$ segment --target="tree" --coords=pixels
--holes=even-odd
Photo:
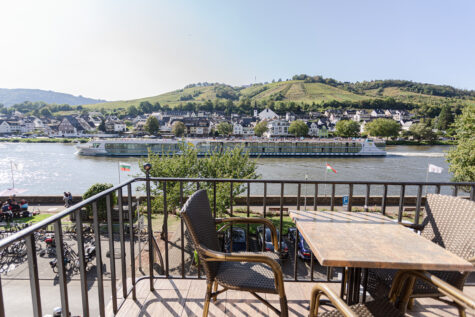
[[[386,119],[380,118],[366,124],[365,129],[371,136],[376,137],[397,137],[401,128],[399,123],[391,119]]]
[[[336,123],[336,135],[342,137],[358,137],[360,133],[360,126],[358,122],[351,120],[341,120]]]
[[[452,180],[458,182],[471,182],[475,181],[475,137],[474,139],[475,131],[475,105],[469,105],[471,106],[466,106],[461,115],[457,118],[455,123],[457,146],[448,151],[447,160],[450,165],[448,170],[453,173]]]
[[[130,105],[132,106],[129,106],[127,110],[127,114],[132,117],[136,117],[139,113],[138,114],[138,110],[134,105]]]
[[[151,163],[152,167],[150,171],[150,176],[155,177],[194,178],[223,178],[246,179],[254,179],[258,177],[256,173],[256,163],[249,158],[248,154],[243,151],[242,147],[237,147],[231,150],[211,153],[203,158],[198,158],[198,152],[196,148],[185,143],[181,145],[181,154],[174,153],[173,155],[159,155],[149,152],[148,158],[140,161],[140,167],[146,162]],[[196,183],[188,182],[183,182],[180,190],[180,182],[166,182],[167,210],[172,213],[180,207],[180,197],[189,197],[196,189]],[[232,202],[230,196],[231,188],[229,183],[216,183],[216,204],[218,215],[223,215],[229,208]],[[159,212],[163,213],[163,182],[152,183],[153,212]],[[202,189],[206,189],[210,196],[210,201],[213,201],[214,188],[213,183],[204,182],[200,184]],[[233,198],[243,193],[245,189],[244,185],[234,183],[232,188]],[[179,196],[181,192],[184,196]]]
[[[419,141],[424,140],[432,141],[436,139],[436,135],[428,124],[421,122],[416,124],[412,124],[410,128],[409,129],[410,135],[412,135],[415,139]]]
[[[106,120],[102,119],[100,124],[98,128],[99,131],[106,132],[106,128],[105,121]]]
[[[268,124],[266,120],[263,120],[256,124],[256,125],[254,128],[254,132],[256,136],[261,137],[264,133],[268,131],[268,129],[267,124]]]
[[[437,118],[435,126],[438,130],[447,130],[449,127],[454,121],[454,119],[450,108],[449,105],[444,105],[441,110],[440,114]]]
[[[181,137],[185,134],[186,128],[183,122],[179,121],[175,121],[172,125],[172,129],[171,130],[173,134],[177,137]]]
[[[144,130],[148,132],[149,134],[154,135],[158,134],[159,130],[159,122],[157,118],[154,116],[152,115],[148,117],[144,127]]]
[[[49,108],[45,107],[40,110],[40,114],[45,117],[52,117],[52,114]]]
[[[296,120],[291,123],[289,128],[288,131],[289,133],[294,135],[297,137],[303,137],[307,136],[309,129],[306,123],[301,120]]]
[[[153,106],[150,102],[146,101],[144,101],[140,103],[139,108],[142,113],[152,113],[153,111]]]
[[[217,126],[217,130],[220,136],[228,136],[232,134],[233,132],[233,127],[230,123],[223,121],[224,122],[220,122]]]

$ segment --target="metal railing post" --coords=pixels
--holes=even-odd
[[[98,291],[99,309],[99,313],[101,317],[105,316],[104,288],[103,283],[103,271],[101,245],[100,232],[98,212],[97,205],[97,201],[92,203],[93,219],[95,240],[96,252],[96,265],[98,284]]]
[[[1,278],[1,273],[0,275],[0,317],[5,317],[5,309],[4,305],[3,294]]]
[[[167,182],[166,181],[162,182],[163,186],[162,185],[163,191],[163,210],[164,216],[163,214],[162,236],[165,246],[165,276],[169,278],[169,264],[168,243],[168,218],[167,197]]]
[[[247,215],[248,219],[250,216],[250,182],[248,182],[247,185],[247,195],[246,199]],[[248,224],[246,224],[246,251],[249,251],[249,235],[250,225]]]
[[[110,264],[111,282],[112,302],[112,306],[114,314],[116,314],[118,310],[117,303],[117,298],[116,277],[115,258],[114,239],[112,219],[111,193],[106,196],[107,223],[109,242],[109,254]]]
[[[383,215],[386,215],[387,196],[388,189],[388,185],[385,184],[384,187],[383,192],[382,203],[381,210]]]
[[[129,228],[130,251],[131,276],[132,290],[132,296],[133,300],[136,300],[136,292],[135,269],[135,253],[134,246],[135,242],[134,231],[134,213],[132,209],[132,188],[131,184],[127,185],[128,202],[128,206]],[[137,209],[137,216],[138,214],[138,207]],[[138,202],[135,203],[138,205]]]
[[[56,264],[58,268],[59,283],[60,289],[60,293],[62,313],[62,317],[69,317],[70,310],[69,309],[68,295],[66,275],[65,262],[63,241],[61,224],[61,220],[58,220],[54,225],[55,236],[56,250],[57,260]]]
[[[181,249],[181,274],[182,278],[185,278],[185,264],[184,247],[185,249],[184,242],[185,237],[184,232],[184,221],[182,217],[180,217],[180,229]],[[180,200],[179,205],[180,203],[180,209],[183,208],[183,183],[184,182],[180,181],[179,186],[180,196]],[[216,198],[214,198],[214,218],[216,218]],[[214,185],[214,194],[216,193],[216,188]],[[215,185],[216,183],[213,184]]]
[[[154,278],[153,263],[154,259],[153,254],[153,241],[154,237],[153,236],[152,219],[151,212],[152,214],[151,205],[151,197],[150,178],[150,174],[151,164],[145,164],[144,167],[146,175],[146,184],[147,206],[147,229],[148,233],[149,265],[149,282],[150,292],[154,291]]]
[[[280,203],[280,214],[279,233],[279,252],[283,251],[282,250],[283,231],[283,215],[284,197],[284,182],[281,182],[281,186]]]
[[[25,240],[26,240],[29,275],[31,292],[33,308],[33,313],[35,317],[42,317],[42,312],[41,301],[39,280],[38,273],[38,267],[36,254],[35,245],[34,233],[27,236]]]
[[[76,226],[76,232],[78,249],[78,253],[80,268],[79,266],[80,275],[81,293],[83,313],[84,316],[89,316],[89,305],[87,287],[87,276],[85,259],[84,244],[84,240],[82,228],[82,219],[81,210],[77,209],[75,212]]]
[[[401,185],[400,194],[399,206],[398,215],[398,222],[402,222],[403,212],[404,207],[405,189],[405,185]]]
[[[125,239],[124,230],[123,207],[123,193],[122,188],[119,188],[118,193],[118,201],[119,223],[119,237],[120,241],[121,263],[121,269],[122,285],[122,289],[123,299],[127,298],[127,285],[126,262]]]
[[[348,200],[347,211],[351,211],[352,210],[353,196],[353,184],[349,184],[349,195]]]
[[[422,196],[423,185],[419,185],[418,187],[417,198],[415,216],[414,223],[417,224],[419,224],[420,213]]]

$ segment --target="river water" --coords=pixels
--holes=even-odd
[[[135,175],[139,175],[138,158],[132,157],[122,158],[100,157],[87,157],[77,155],[73,144],[39,144],[17,143],[0,143],[0,190],[11,188],[14,181],[15,187],[27,190],[23,195],[60,195],[65,191],[69,191],[74,195],[80,195],[93,184],[99,182],[105,182],[115,184],[119,183],[118,162],[130,163],[132,167],[130,172],[120,172],[121,182]],[[344,180],[405,181],[425,181],[427,174],[427,168],[430,163],[444,168],[441,174],[429,174],[429,181],[445,182],[450,180],[451,176],[448,171],[448,166],[443,154],[450,148],[446,146],[387,146],[388,155],[384,157],[346,158],[273,158],[257,159],[258,171],[262,179],[303,179],[307,176],[309,180]],[[268,194],[280,194],[280,186],[269,186]],[[284,193],[295,193],[297,187],[289,184]],[[262,193],[262,185],[251,187],[252,193]],[[330,164],[338,173],[325,172],[326,163]],[[337,186],[337,193],[344,194],[348,187]],[[355,194],[362,193],[364,189],[359,186],[355,189]],[[390,187],[389,193],[397,194],[399,189]],[[313,193],[310,188],[302,188],[302,192]],[[408,188],[408,194],[414,193],[415,188]],[[320,187],[320,194],[324,189],[329,193],[329,188]],[[381,189],[375,188],[371,193],[377,193]]]

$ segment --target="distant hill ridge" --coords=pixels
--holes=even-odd
[[[69,94],[51,91],[42,90],[38,89],[12,89],[0,88],[0,103],[7,107],[27,101],[33,102],[37,102],[41,101],[50,104],[64,104],[75,105],[94,104],[103,102],[107,102],[104,100],[90,98],[87,98],[80,95],[76,96]]]
[[[383,102],[390,99],[396,102],[408,103],[416,105],[440,105],[448,102],[462,106],[469,104],[475,104],[475,91],[459,89],[446,85],[440,85],[421,83],[405,80],[379,80],[356,82],[341,82],[331,78],[301,74],[295,76],[291,79],[239,86],[232,86],[221,83],[210,83],[206,82],[187,85],[183,88],[155,96],[131,100],[114,101],[88,105],[84,107],[91,109],[125,109],[132,105],[139,106],[141,102],[159,103],[163,106],[168,105],[173,108],[178,105],[185,105],[189,103],[201,104],[211,101],[238,102],[247,100],[253,103],[265,104],[282,102],[287,103],[291,102],[309,104],[318,104],[335,102],[340,103],[358,103]]]

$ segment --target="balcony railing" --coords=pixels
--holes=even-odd
[[[449,191],[453,196],[462,195],[468,199],[475,200],[475,183],[339,181],[274,180],[175,178],[153,178],[147,177],[133,179],[102,192],[42,221],[10,235],[0,240],[0,253],[17,244],[24,244],[27,250],[25,260],[28,270],[33,314],[38,317],[43,315],[38,259],[37,234],[41,231],[53,228],[58,271],[59,293],[63,316],[69,316],[69,312],[85,316],[96,315],[105,316],[105,307],[109,300],[104,293],[106,273],[110,274],[111,306],[114,313],[119,310],[122,302],[129,297],[136,299],[136,283],[141,279],[149,279],[150,291],[154,288],[154,278],[203,278],[199,267],[187,271],[186,266],[194,258],[186,244],[184,221],[178,220],[179,238],[169,242],[169,218],[175,211],[168,207],[167,186],[179,186],[179,208],[186,200],[187,191],[203,188],[207,188],[214,217],[219,215],[217,196],[218,184],[229,184],[229,201],[232,202],[226,211],[227,216],[235,216],[239,205],[240,213],[249,216],[255,213],[263,217],[275,217],[280,235],[281,247],[284,234],[284,215],[286,208],[305,208],[315,210],[324,206],[330,210],[341,209],[342,198],[337,193],[347,196],[347,203],[342,209],[350,211],[358,208],[375,211],[390,215],[400,222],[404,220],[406,206],[411,206],[412,222],[419,223],[424,201],[424,191],[439,193]],[[74,215],[77,242],[73,247],[77,249],[80,283],[81,311],[71,311],[65,256],[65,248],[71,247],[64,243],[63,224]],[[339,280],[329,273],[315,276],[316,261],[312,255],[309,266],[297,260],[297,239],[295,239],[294,251],[291,255],[292,269],[287,271],[286,280],[298,281]],[[133,208],[137,201],[142,201],[146,207],[144,211],[146,222],[148,273],[137,271],[137,261],[142,259],[142,252],[137,250],[138,237],[136,232],[137,222]],[[84,224],[81,215],[82,209],[91,206],[93,219],[91,224],[96,253],[95,262],[95,274],[86,271]],[[161,228],[152,228],[152,186],[159,185],[162,199]],[[10,282],[3,288],[0,279],[0,317],[7,315],[9,303],[4,301],[4,293],[9,291]],[[106,221],[100,221],[98,214],[98,201],[106,198]],[[89,297],[88,284],[92,279],[97,285],[98,302]],[[133,196],[133,187],[142,185],[145,192],[144,201]],[[104,270],[104,247],[109,251],[109,271]],[[116,258],[114,235],[118,236],[120,260]],[[117,195],[117,207],[113,207],[113,192]],[[298,274],[298,266],[305,266],[304,274]],[[235,189],[240,186],[243,190],[237,198]],[[101,233],[102,224],[107,227],[106,234]],[[161,233],[157,243],[155,233]],[[251,229],[246,226],[247,238]],[[387,193],[399,192],[395,197]],[[356,190],[364,195],[353,195]],[[408,189],[417,194],[408,195]],[[245,248],[250,249],[248,240]],[[270,215],[271,208],[276,212]],[[171,257],[170,250],[176,255]],[[118,271],[116,259],[120,267]],[[79,301],[78,296],[73,299]]]

